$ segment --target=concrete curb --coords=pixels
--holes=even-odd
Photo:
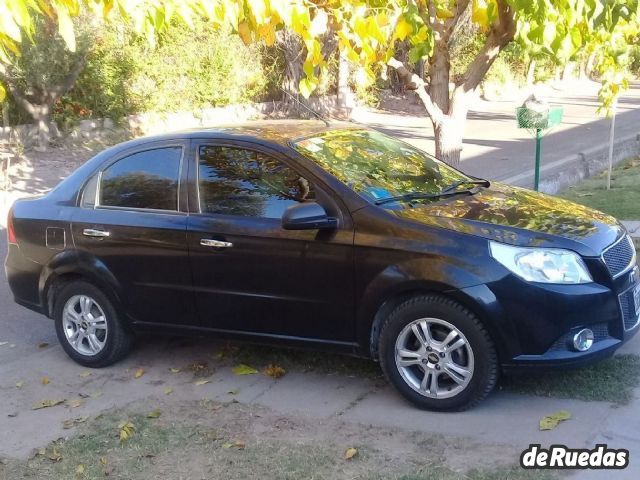
[[[604,143],[573,155],[568,156],[541,166],[541,174],[540,191],[551,194],[557,193],[587,178],[608,168],[608,144]],[[614,144],[613,161],[614,165],[631,157],[640,155],[640,132],[617,139]],[[530,184],[534,174],[532,170],[500,180],[505,183],[519,185]]]

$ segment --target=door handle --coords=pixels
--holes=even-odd
[[[83,235],[91,237],[101,238],[108,237],[110,236],[110,232],[96,229],[95,229],[88,228],[83,230]]]
[[[213,247],[218,248],[228,248],[233,247],[233,243],[224,241],[204,238],[200,240],[200,244],[203,246]]]

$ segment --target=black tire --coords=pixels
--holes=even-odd
[[[84,366],[95,368],[99,368],[111,365],[125,357],[132,347],[133,341],[133,335],[124,328],[112,303],[104,293],[92,284],[82,280],[76,280],[64,285],[59,291],[55,299],[53,314],[57,336],[65,352],[76,362]],[[68,300],[77,295],[84,295],[89,297],[99,305],[103,312],[106,320],[107,328],[103,347],[99,352],[93,355],[83,354],[75,349],[67,338],[63,324],[63,310]]]
[[[379,340],[379,356],[382,369],[388,379],[407,400],[422,409],[438,411],[461,411],[474,406],[486,397],[494,388],[498,379],[498,363],[495,347],[487,331],[475,315],[463,306],[451,299],[437,294],[429,294],[408,299],[393,310],[382,325]],[[452,325],[465,337],[473,355],[473,372],[466,386],[459,393],[447,398],[434,398],[420,393],[406,381],[396,363],[396,342],[405,328],[414,321],[426,318],[442,319]],[[421,368],[417,372],[426,371],[422,364],[411,368]],[[445,376],[443,381],[453,381],[451,377]]]

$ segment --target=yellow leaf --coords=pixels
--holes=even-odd
[[[53,400],[47,399],[39,402],[38,402],[32,406],[32,410],[36,410],[56,406],[65,402],[64,398],[59,400],[60,399]]]
[[[18,381],[15,385],[18,389],[22,388],[24,384],[24,381]]]
[[[252,367],[245,364],[240,364],[232,368],[233,373],[237,375],[247,375],[254,374],[258,373],[258,371]]]
[[[173,388],[169,387],[167,387],[166,389],[165,387],[164,393],[167,395],[171,394],[173,392]]]
[[[358,452],[357,448],[351,447],[346,450],[344,454],[344,458],[347,460],[350,460],[354,458],[358,453]]]
[[[53,4],[56,11],[58,23],[58,30],[60,35],[66,43],[68,49],[72,52],[76,52],[76,42],[73,23],[67,9],[63,6],[59,4]]]
[[[404,17],[400,17],[396,26],[395,31],[395,37],[402,41],[410,34],[412,33],[413,29],[412,25],[407,22]]]
[[[42,377],[41,381],[42,385],[46,385],[50,383],[50,381],[48,377],[47,376],[43,376],[45,377]]]
[[[65,429],[69,429],[81,423],[83,423],[87,421],[89,417],[87,416],[82,416],[84,417],[79,417],[74,419],[70,419],[63,421],[63,428]]]
[[[123,421],[118,425],[119,433],[119,438],[121,442],[128,440],[135,432],[135,426],[129,421]]]
[[[246,446],[244,441],[236,440],[234,441],[222,444],[222,448],[226,449],[235,448],[241,450],[243,450]]]
[[[101,456],[103,457],[100,457],[100,463],[104,466],[106,466],[108,461],[107,462],[107,458],[105,456]]]
[[[170,368],[170,372],[173,373],[178,373],[182,370],[179,368]]]
[[[264,374],[275,379],[280,378],[285,375],[286,372],[285,369],[278,365],[273,364],[269,364],[266,368],[265,367]]]
[[[251,44],[252,40],[251,32],[250,29],[249,25],[245,20],[238,25],[238,33],[244,44],[247,45]]]
[[[159,409],[155,409],[147,414],[147,418],[154,419],[156,419],[160,417],[161,415],[161,410]]]
[[[62,456],[54,447],[52,450],[47,456],[50,460],[54,462],[58,462],[62,460]]]
[[[76,467],[75,473],[76,471],[76,474],[80,475],[84,474],[85,470],[85,469],[84,465],[80,464]]]
[[[210,380],[205,379],[201,379],[197,381],[196,380],[195,385],[199,386],[204,385],[211,382],[210,381]]]
[[[40,349],[47,348],[49,345],[49,343],[45,342],[41,342],[43,343],[38,344],[38,348]]]
[[[135,372],[134,377],[136,379],[141,377],[145,374],[145,370],[144,368],[140,368]]]
[[[92,372],[88,371],[84,371],[79,374],[80,377],[85,378],[92,375]]]
[[[81,406],[84,404],[84,400],[80,399],[73,399],[68,401],[67,400],[67,405],[72,408],[76,408]]]
[[[542,418],[539,423],[539,427],[541,431],[547,430],[551,430],[557,427],[561,421],[567,420],[571,418],[571,413],[565,410],[561,410],[550,415],[548,415]]]

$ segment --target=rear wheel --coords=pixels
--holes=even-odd
[[[464,307],[451,299],[438,295],[426,295],[409,299],[397,307],[388,317],[381,330],[379,347],[381,366],[387,377],[403,396],[420,408],[443,411],[454,410],[463,410],[476,404],[488,395],[495,385],[498,375],[496,352],[489,334],[476,317]]]
[[[107,297],[95,286],[85,281],[77,280],[62,287],[56,299],[53,313],[58,338],[66,353],[79,364],[90,367],[103,367],[113,364],[125,356],[131,348],[133,339],[131,334],[124,329],[118,318],[114,307]]]

